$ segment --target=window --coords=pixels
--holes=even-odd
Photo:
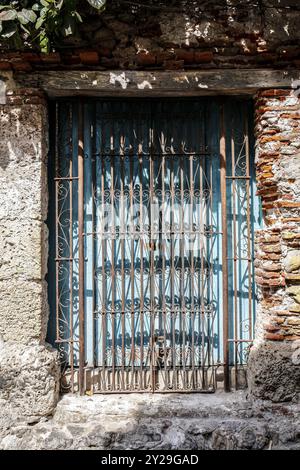
[[[251,118],[252,112],[251,102],[238,99],[194,99],[61,101],[56,103],[51,169],[49,291],[51,314],[49,337],[59,348],[65,371],[65,386],[73,390],[100,392],[164,392],[215,391],[222,376],[226,387],[241,384],[248,353],[252,341],[255,315],[255,289],[253,281],[253,230],[259,223],[259,205],[255,195]]]

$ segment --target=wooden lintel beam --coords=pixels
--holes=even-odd
[[[245,69],[241,70],[234,69],[226,70],[180,71],[56,71],[21,73],[14,76],[17,86],[43,89],[49,97],[84,96],[133,96],[138,97],[167,95],[174,96],[189,96],[213,94],[254,94],[258,89],[277,88],[294,88],[300,85],[300,70],[279,70]]]

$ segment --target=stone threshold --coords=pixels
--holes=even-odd
[[[288,449],[300,449],[300,404],[274,404],[270,402],[249,399],[245,392],[226,393],[219,392],[211,395],[196,394],[182,395],[178,394],[162,395],[156,394],[106,395],[84,396],[66,395],[61,398],[53,417],[36,422],[16,422],[10,426],[3,426],[0,435],[0,449],[108,449],[127,450],[125,449],[166,450],[214,450],[263,449],[267,450]]]

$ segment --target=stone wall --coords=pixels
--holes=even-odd
[[[46,70],[149,70],[156,71],[178,69],[215,69],[300,68],[300,6],[298,1],[261,0],[257,1],[218,0],[197,2],[173,2],[176,11],[137,9],[131,11],[119,8],[115,1],[102,16],[94,15],[80,27],[76,36],[67,38],[56,52],[46,55],[31,50],[22,52],[2,51],[0,59],[0,71],[26,72]],[[48,314],[47,291],[45,279],[47,266],[47,230],[45,224],[47,213],[47,152],[48,128],[47,107],[42,94],[37,90],[16,89],[8,94],[6,104],[0,104],[0,290],[0,403],[25,416],[50,414],[54,409],[58,395],[59,372],[55,353],[45,343]],[[262,199],[265,227],[256,234],[256,282],[259,287],[259,302],[255,343],[251,351],[249,363],[249,388],[254,396],[278,401],[296,400],[299,389],[300,293],[300,105],[299,98],[289,90],[268,90],[259,92],[256,98],[257,160],[258,192]],[[7,83],[12,80],[7,74]]]
[[[256,233],[256,252],[255,256],[256,282],[260,292],[260,299],[255,342],[250,357],[250,389],[255,395],[276,400],[288,400],[296,397],[300,390],[300,363],[299,359],[300,345],[300,186],[300,103],[297,93],[286,90],[267,90],[258,94],[256,101],[257,174],[258,192],[262,199],[265,228]]]
[[[45,345],[48,316],[47,289],[45,279],[47,268],[47,229],[45,223],[48,207],[47,184],[47,163],[48,137],[47,108],[44,99],[40,93],[34,93],[30,90],[20,90],[12,95],[7,96],[6,105],[0,105],[0,127],[1,131],[0,148],[0,225],[1,229],[0,248],[0,402],[8,406],[11,412],[16,413],[45,415],[51,412],[57,397],[58,371],[55,360],[56,354]]]
[[[140,2],[147,7],[119,3],[117,0],[109,0],[106,11],[100,15],[94,10],[85,13],[84,20],[75,34],[59,41],[53,53],[46,55],[31,51],[5,53],[0,56],[0,69],[13,69],[18,72],[45,69],[95,69],[99,70],[114,69],[149,69],[154,70],[228,68],[264,68],[268,67],[283,68],[291,67],[300,68],[300,27],[300,5],[298,0],[187,0]],[[154,9],[149,8],[152,2]]]
[[[298,404],[274,404],[264,401],[247,399],[243,392],[228,394],[175,394],[171,396],[163,394],[96,395],[92,397],[82,397],[65,395],[59,403],[52,419],[45,419],[38,423],[24,424],[21,420],[9,428],[0,421],[0,450],[116,450],[120,451],[129,450],[181,450],[300,450],[300,418]]]

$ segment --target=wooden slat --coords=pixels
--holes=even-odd
[[[300,79],[300,70],[294,70],[287,71],[281,70],[266,70],[262,69],[240,70],[235,69],[221,70],[192,71],[89,71],[85,72],[75,71],[60,71],[34,72],[30,74],[16,74],[15,79],[17,86],[29,88],[39,88],[45,91],[49,97],[88,96],[116,95],[142,97],[149,96],[172,95],[189,96],[213,94],[254,94],[258,89],[275,88],[293,88],[296,81]]]

